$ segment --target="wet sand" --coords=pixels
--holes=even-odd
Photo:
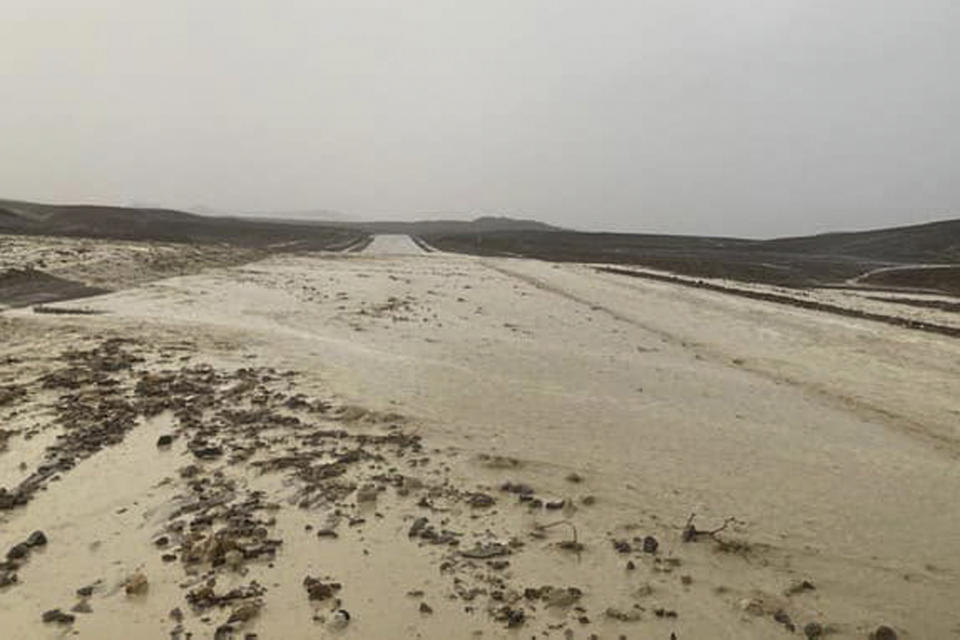
[[[421,253],[415,242],[379,237],[359,255],[276,256],[253,264],[163,280],[82,301],[99,315],[52,316],[11,309],[0,315],[0,423],[9,433],[0,457],[0,486],[27,488],[26,504],[0,511],[0,538],[4,551],[41,529],[48,541],[15,561],[16,582],[0,589],[0,626],[15,638],[168,636],[290,638],[504,637],[607,638],[772,638],[824,629],[831,638],[863,638],[884,623],[904,638],[947,638],[960,630],[954,602],[960,593],[960,518],[950,506],[958,490],[960,346],[955,339],[707,291],[602,273],[582,265]],[[43,623],[42,613],[58,608],[75,620]],[[683,535],[690,514],[698,531],[727,527],[713,535]],[[82,600],[92,612],[69,612]]]

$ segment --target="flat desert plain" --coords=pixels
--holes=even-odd
[[[362,253],[288,253],[152,281],[105,270],[92,283],[112,292],[48,305],[45,314],[23,307],[0,312],[0,561],[0,636],[6,638],[552,638],[662,640],[813,638],[960,638],[960,341],[952,337],[601,271],[592,266],[426,252],[406,236],[378,236]]]

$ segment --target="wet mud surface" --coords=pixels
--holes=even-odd
[[[662,638],[915,638],[956,623],[929,613],[957,589],[950,559],[917,564],[928,535],[921,530],[906,544],[892,523],[878,547],[863,533],[891,514],[846,531],[841,498],[826,498],[830,472],[777,474],[807,454],[804,409],[838,440],[809,454],[835,468],[856,455],[832,452],[863,419],[843,418],[780,381],[761,382],[747,369],[761,357],[717,355],[704,345],[628,326],[630,309],[613,315],[576,288],[621,287],[629,279],[529,266],[532,283],[469,261],[439,257],[290,259],[141,288],[91,305],[105,315],[17,315],[0,318],[6,341],[0,349],[0,622],[13,638],[108,637],[233,638]],[[853,430],[851,447],[876,476],[845,478],[854,502],[872,485],[895,497],[882,476],[903,473],[906,457],[869,458],[888,444]],[[949,463],[922,442],[882,435],[933,469]],[[567,298],[546,290],[549,277],[570,292]],[[192,323],[198,299],[211,324]],[[737,416],[706,410],[722,400]],[[303,339],[308,326],[323,340]]]

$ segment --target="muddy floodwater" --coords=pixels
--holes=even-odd
[[[108,292],[46,305],[62,314],[7,307],[0,317],[0,638],[526,638],[589,639],[951,638],[960,633],[960,511],[960,342],[956,338],[670,283],[600,272],[592,266],[445,254],[405,236],[379,236],[359,253],[229,254],[92,242],[84,249],[103,260],[99,269],[58,245],[15,245],[55,276]],[[949,322],[944,311],[827,293],[832,304],[864,305]]]

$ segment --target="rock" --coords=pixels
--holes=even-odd
[[[567,475],[565,479],[569,482],[575,483],[579,483],[583,481],[583,479],[581,475],[575,472],[572,472]]]
[[[63,612],[59,609],[53,609],[47,611],[42,614],[42,621],[45,623],[53,623],[66,625],[71,624],[75,621],[75,616]]]
[[[333,629],[337,630],[344,629],[349,624],[351,617],[350,613],[344,609],[338,609],[332,616],[329,626]]]
[[[178,606],[169,612],[169,617],[176,622],[182,622],[184,616],[182,611]]]
[[[500,486],[501,491],[522,495],[532,495],[534,492],[533,488],[523,483],[516,483],[508,481],[504,483]]]
[[[309,600],[324,600],[333,597],[335,593],[341,589],[341,584],[334,582],[324,582],[318,578],[308,576],[304,578],[303,584],[308,593]]]
[[[198,458],[205,460],[215,459],[223,455],[223,448],[216,446],[207,446],[203,447],[200,447],[193,449],[193,454]]]
[[[3,588],[9,586],[18,582],[18,576],[15,572],[11,571],[0,572],[0,588]]]
[[[26,540],[25,544],[30,547],[37,547],[46,545],[48,541],[43,531],[37,530],[32,533]]]
[[[172,445],[173,440],[173,436],[169,434],[166,434],[159,436],[157,441],[156,446],[160,448],[164,447],[168,447]]]
[[[25,558],[29,552],[29,548],[27,544],[23,543],[19,543],[9,549],[6,556],[8,560],[15,560]]]
[[[625,611],[614,607],[610,607],[605,611],[605,615],[609,618],[625,622],[634,622],[642,619],[642,611],[639,607],[629,611]]]
[[[551,510],[557,510],[561,509],[565,506],[566,502],[564,499],[557,499],[548,501],[544,504],[545,508]]]
[[[94,585],[89,585],[80,588],[76,590],[76,594],[80,597],[88,597],[92,595],[94,590]]]
[[[801,593],[806,591],[815,590],[813,583],[807,580],[793,582],[784,592],[785,595],[789,596]]]
[[[810,622],[803,627],[803,632],[807,640],[814,640],[818,639],[822,636],[824,631],[822,625],[817,622]]]
[[[229,624],[237,622],[243,623],[252,619],[258,615],[262,607],[261,603],[257,601],[253,601],[238,606],[232,613],[227,622]]]
[[[87,600],[83,599],[73,607],[71,609],[72,612],[78,613],[82,613],[87,614],[92,613],[92,608]]]
[[[127,595],[142,595],[148,590],[149,584],[146,576],[141,572],[137,572],[126,579],[124,583],[124,588]]]
[[[631,553],[633,549],[629,542],[625,540],[613,540],[612,543],[615,550],[619,553],[624,554]]]
[[[467,500],[467,502],[471,507],[478,508],[487,508],[493,506],[495,503],[495,499],[490,495],[482,493],[472,493]]]
[[[419,611],[424,614],[428,615],[433,613],[433,609],[425,602],[421,602],[419,606]]]
[[[415,520],[408,533],[408,537],[416,537],[425,528],[429,520],[425,517],[419,517],[415,519]]]
[[[525,621],[525,613],[523,609],[516,608],[515,609],[508,606],[504,606],[495,613],[495,617],[498,621],[505,622],[508,628],[515,628],[523,625]]]
[[[789,615],[781,609],[772,614],[775,621],[783,625],[791,633],[795,631],[795,626],[792,621]]]
[[[636,566],[633,560],[629,560],[626,564],[626,569],[630,571],[635,570]]]
[[[652,536],[646,536],[643,541],[643,551],[646,553],[656,553],[658,549],[659,545],[657,539]]]
[[[870,636],[871,640],[897,640],[898,636],[896,632],[891,627],[884,625],[880,625]]]
[[[479,544],[473,548],[468,550],[462,550],[460,553],[463,557],[475,559],[484,559],[511,554],[509,548],[502,544],[498,543],[490,543],[483,545]]]

